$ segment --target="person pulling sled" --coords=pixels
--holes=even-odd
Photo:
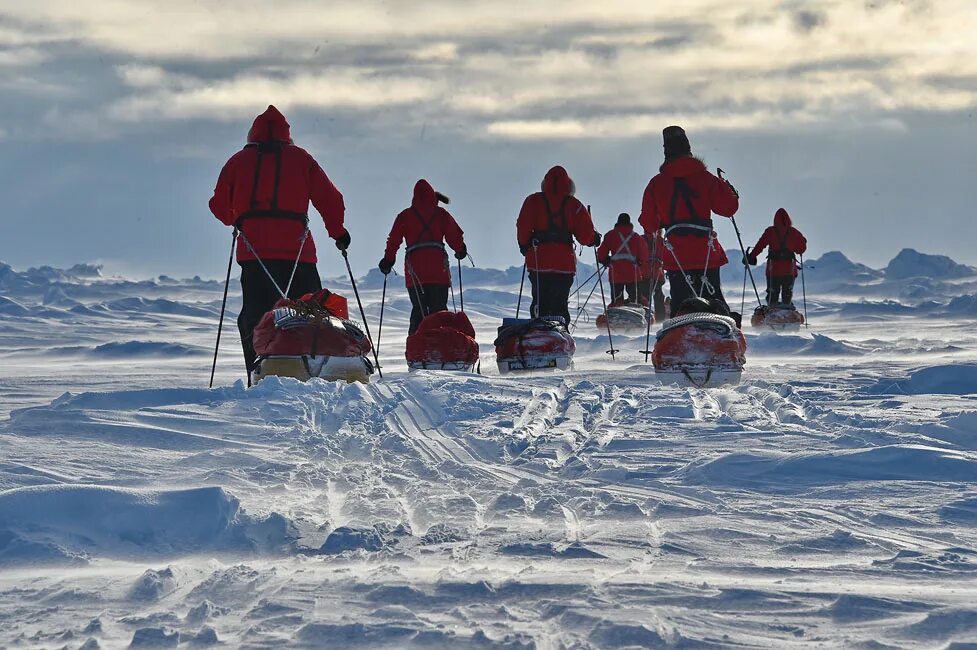
[[[411,206],[398,214],[388,235],[385,254],[377,266],[384,275],[389,274],[395,264],[397,252],[402,242],[406,243],[404,267],[405,282],[412,305],[409,334],[415,333],[424,317],[434,313],[446,310],[451,280],[448,254],[445,243],[454,251],[454,257],[460,261],[468,256],[463,231],[450,213],[438,203],[449,204],[449,198],[436,191],[427,180],[421,179],[415,184]]]
[[[671,300],[671,317],[675,317],[685,300],[698,297],[706,299],[717,313],[729,315],[730,311],[722,293],[719,268],[728,263],[727,255],[717,238],[712,219],[712,213],[732,218],[739,206],[738,195],[731,184],[708,171],[704,163],[692,155],[690,143],[685,131],[680,126],[670,126],[663,130],[664,161],[659,172],[648,184],[644,192],[639,222],[647,235],[652,236],[660,229],[664,229],[664,267],[668,276]]]
[[[573,246],[574,238],[583,246],[600,246],[601,236],[594,228],[591,216],[586,208],[575,196],[575,185],[563,166],[554,166],[546,174],[541,185],[541,191],[531,194],[525,199],[517,219],[517,239],[520,251],[524,257],[531,284],[532,300],[530,311],[532,317],[560,317],[566,326],[570,324],[569,297],[576,270],[576,259]]]
[[[635,232],[629,214],[621,213],[618,217],[615,227],[605,234],[597,251],[599,262],[609,269],[609,280],[611,287],[611,304],[621,304],[627,303],[641,304],[643,296],[639,286],[642,280],[643,270],[649,262],[649,253],[646,240]]]
[[[235,228],[236,258],[240,266],[243,304],[238,321],[249,386],[257,357],[253,342],[254,329],[266,314],[283,298],[294,299],[323,289],[316,265],[317,257],[315,242],[309,227],[308,209],[310,201],[321,216],[327,231],[339,249],[345,251],[350,244],[350,235],[344,225],[345,207],[343,197],[310,153],[292,143],[289,123],[277,108],[270,106],[252,123],[245,147],[229,159],[220,172],[209,206],[214,216],[224,224]]]
[[[754,266],[758,264],[758,256],[768,247],[766,270],[767,287],[766,296],[767,305],[758,307],[752,319],[752,325],[757,326],[769,325],[775,329],[798,328],[805,320],[793,304],[793,290],[798,272],[797,256],[806,252],[807,242],[803,234],[793,226],[791,218],[785,209],[779,208],[774,217],[774,225],[766,228],[753,248],[747,250],[744,262]]]

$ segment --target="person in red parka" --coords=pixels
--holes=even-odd
[[[449,203],[449,199],[435,190],[427,180],[421,179],[415,184],[411,206],[403,211],[396,217],[388,237],[384,256],[377,267],[386,275],[390,273],[394,265],[397,252],[402,242],[406,243],[404,270],[405,280],[412,306],[409,334],[414,334],[425,315],[446,310],[451,278],[445,242],[452,248],[456,259],[461,260],[468,256],[463,232],[451,214],[438,204]]]
[[[628,302],[639,304],[642,294],[639,285],[643,276],[643,270],[649,262],[649,253],[646,240],[635,232],[629,214],[621,212],[614,228],[605,234],[597,252],[600,263],[608,267],[612,303],[623,303],[626,292]]]
[[[660,230],[652,234],[647,234],[643,236],[649,251],[648,261],[642,267],[642,274],[639,286],[639,291],[643,303],[654,308],[655,320],[660,322],[667,318],[664,293],[665,273],[662,255],[664,248],[664,242]]]
[[[687,135],[681,127],[671,126],[663,130],[664,160],[659,172],[645,188],[639,221],[648,235],[664,228],[665,242],[662,255],[670,286],[672,316],[676,315],[683,301],[700,295],[709,301],[721,312],[730,313],[720,286],[720,268],[728,262],[726,253],[716,238],[712,220],[712,213],[731,218],[738,209],[738,195],[729,183],[709,172],[703,162],[693,156]]]
[[[525,199],[517,219],[516,228],[520,253],[524,255],[532,289],[532,303],[529,309],[532,317],[561,317],[568,326],[570,322],[568,301],[576,270],[576,261],[573,245],[574,238],[584,246],[599,246],[602,237],[595,230],[589,212],[574,195],[576,187],[563,166],[555,166],[546,173],[541,185],[541,191],[530,195]]]
[[[309,229],[307,212],[310,200],[321,216],[328,233],[341,251],[349,246],[350,236],[344,225],[345,207],[343,197],[310,154],[292,143],[289,125],[284,116],[272,105],[253,121],[246,146],[227,161],[220,173],[209,208],[222,223],[239,231],[236,256],[241,269],[243,304],[238,320],[249,384],[256,357],[252,341],[253,331],[262,317],[286,292],[290,299],[321,289],[321,281],[316,266],[317,259],[315,243]]]
[[[747,260],[752,266],[758,263],[758,256],[769,246],[766,269],[767,283],[767,305],[781,304],[792,305],[793,288],[797,274],[797,264],[795,256],[806,252],[807,240],[800,231],[793,227],[790,216],[785,209],[781,208],[775,213],[774,225],[766,228],[754,247],[747,250]]]

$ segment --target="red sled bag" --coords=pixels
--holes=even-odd
[[[711,313],[690,313],[666,320],[657,335],[652,357],[656,373],[663,381],[702,387],[738,383],[746,361],[746,340],[732,318]]]
[[[558,370],[565,370],[572,366],[572,358],[575,351],[575,342],[561,319],[557,320],[543,319],[513,319],[505,318],[495,341],[498,368],[501,374],[513,372],[553,369]]]
[[[475,332],[470,320],[464,312],[441,311],[425,316],[415,332],[407,338],[406,359],[410,369],[465,370],[471,370],[479,360],[479,349],[475,337]]]
[[[272,309],[263,316],[253,333],[253,345],[258,357],[251,377],[254,383],[269,375],[286,376],[306,380],[317,377],[329,380],[366,381],[375,370],[367,357],[373,349],[369,340],[356,324],[348,320],[347,299],[326,290],[304,295],[300,300],[279,300]]]

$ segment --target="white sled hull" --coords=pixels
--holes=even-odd
[[[702,367],[682,368],[656,369],[656,375],[662,383],[674,384],[684,386],[703,388],[740,384],[742,368]]]
[[[283,355],[266,357],[259,360],[257,368],[252,372],[252,383],[256,384],[264,378],[270,376],[290,377],[305,381],[315,377],[331,381],[342,381],[367,383],[373,371],[372,364],[367,360],[361,357],[321,356],[290,356]]]
[[[572,367],[572,357],[567,355],[533,355],[514,358],[498,358],[497,363],[500,374],[504,375],[514,373],[537,371],[556,370],[564,371]]]
[[[442,363],[428,362],[408,361],[408,367],[410,371],[425,370],[460,371],[470,372],[474,370],[475,365],[464,362],[444,362]]]

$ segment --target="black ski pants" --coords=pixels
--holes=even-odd
[[[240,333],[249,384],[250,376],[257,356],[253,346],[253,331],[265,313],[271,310],[281,296],[276,288],[257,260],[241,261],[241,282],[243,294],[243,306],[237,320]],[[321,281],[316,265],[310,262],[300,262],[297,266],[288,297],[293,299],[322,288]],[[265,260],[264,263],[276,283],[284,291],[288,284],[294,264],[291,260]]]
[[[796,277],[790,275],[786,276],[767,276],[767,301],[768,305],[781,304],[792,304],[793,290]]]
[[[624,298],[626,292],[628,302],[638,303],[641,295],[640,287],[637,285],[645,281],[640,281],[637,283],[611,283],[611,302],[616,301]]]
[[[407,287],[412,306],[410,318],[409,334],[414,334],[424,317],[433,313],[447,310],[447,304],[449,289],[449,285],[426,284]]]
[[[668,317],[665,306],[664,286],[664,280],[657,282],[646,280],[642,280],[639,284],[639,292],[642,299],[654,308],[655,320],[660,323]],[[653,296],[647,295],[654,288]]]
[[[671,301],[670,317],[675,317],[683,302],[701,293],[702,297],[710,303],[717,302],[728,314],[729,308],[722,293],[719,267],[706,270],[686,270],[685,274],[679,271],[667,271]],[[703,275],[707,279],[713,290],[713,294],[707,289],[703,291],[702,287]]]
[[[529,276],[531,285],[532,297],[530,312],[533,317],[543,317],[554,316],[563,318],[568,327],[571,322],[569,312],[569,297],[574,281],[574,274],[570,273],[544,272],[529,271]]]

